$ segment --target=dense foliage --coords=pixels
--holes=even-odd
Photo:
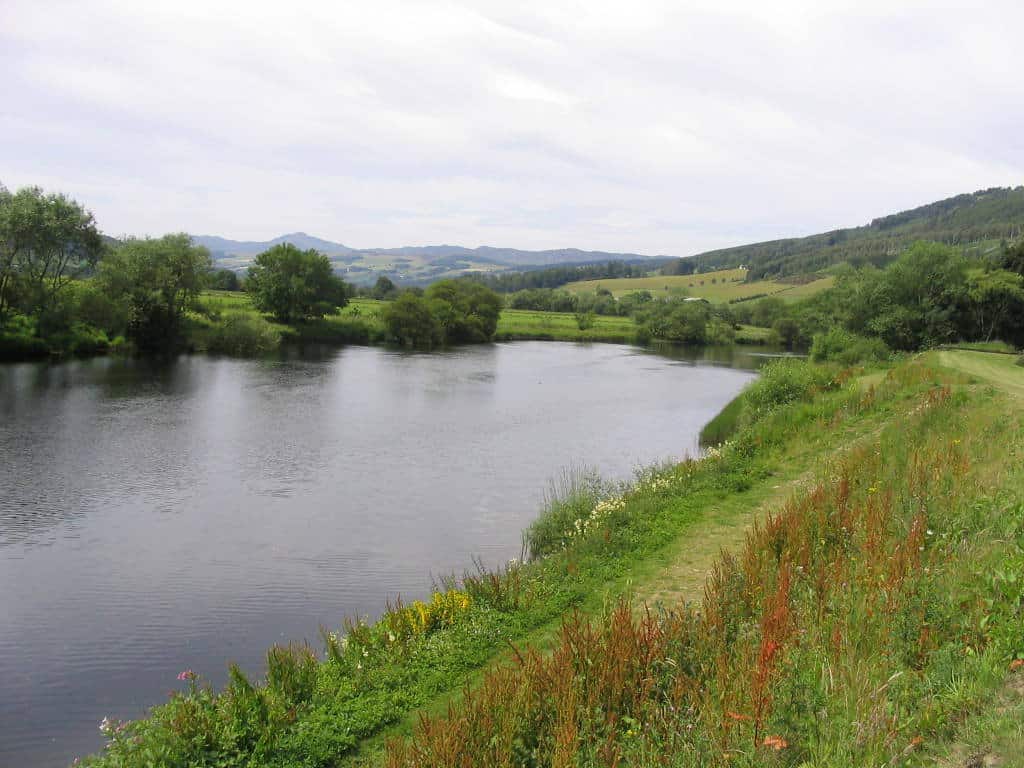
[[[152,352],[173,350],[181,346],[184,312],[195,301],[203,287],[212,262],[207,248],[193,245],[188,234],[181,233],[154,239],[130,239],[107,255],[101,263],[97,279],[106,296],[126,306],[128,319],[126,333],[140,351]]]
[[[275,246],[257,256],[254,265],[249,268],[246,290],[250,293],[257,308],[272,315],[281,322],[292,323],[318,318],[335,313],[348,302],[349,288],[342,279],[334,275],[332,264],[327,257],[313,249],[303,251],[288,242]]]
[[[389,337],[397,343],[415,347],[429,347],[441,344],[476,343],[489,341],[494,337],[503,301],[495,292],[478,283],[465,280],[446,280],[435,283],[424,292],[406,291],[385,307],[383,318]]]

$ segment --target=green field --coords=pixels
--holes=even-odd
[[[657,296],[667,296],[677,294],[703,298],[715,303],[720,303],[767,295],[777,296],[787,301],[795,301],[815,294],[831,286],[834,281],[833,277],[823,277],[804,284],[792,284],[768,280],[745,283],[746,269],[731,269],[692,275],[656,276],[572,282],[564,286],[567,290],[577,293],[593,292],[600,287],[610,291],[617,297],[636,291],[646,290]]]
[[[500,315],[495,341],[525,340],[545,340],[632,343],[636,340],[637,326],[632,318],[594,315],[591,328],[580,330],[575,314],[505,309]],[[289,340],[346,343],[363,343],[382,340],[385,333],[380,313],[386,303],[376,299],[355,298],[336,315],[326,317],[321,320],[294,326],[269,322],[284,338]],[[201,301],[208,311],[218,312],[222,315],[233,313],[256,313],[247,294],[239,292],[205,291]],[[767,331],[746,326],[746,335],[756,342],[757,337]]]
[[[592,317],[593,326],[585,330],[579,328],[575,315],[568,313],[545,312],[528,310],[506,310],[501,313],[495,338],[502,341],[535,339],[548,340],[581,341],[593,341],[631,343],[636,339],[637,326],[632,318],[596,315]]]

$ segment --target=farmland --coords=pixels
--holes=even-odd
[[[745,283],[746,269],[728,269],[691,275],[656,276],[574,282],[565,286],[567,290],[577,293],[592,292],[598,288],[608,289],[617,297],[636,291],[646,290],[656,296],[684,295],[706,299],[714,303],[736,301],[769,295],[776,296],[786,301],[795,301],[816,294],[832,285],[833,277],[823,277],[801,284],[768,280]]]

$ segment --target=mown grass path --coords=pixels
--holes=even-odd
[[[940,365],[954,369],[992,384],[1007,393],[1018,398],[1024,398],[1024,367],[1016,365],[1016,359],[1013,355],[999,354],[962,350],[945,350],[937,353]]]

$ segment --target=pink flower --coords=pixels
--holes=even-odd
[[[190,668],[180,673],[177,677],[178,681],[192,680],[197,676]]]

